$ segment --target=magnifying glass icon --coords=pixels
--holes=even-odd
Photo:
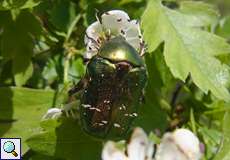
[[[15,152],[15,146],[13,142],[9,141],[8,141],[4,143],[3,146],[3,150],[8,153],[10,153],[16,157],[19,155]]]

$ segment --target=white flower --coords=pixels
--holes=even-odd
[[[140,128],[136,128],[133,133],[130,142],[124,150],[117,148],[117,143],[110,141],[105,144],[102,154],[102,160],[154,160],[168,160],[197,160],[201,159],[202,154],[200,150],[199,140],[192,132],[186,129],[178,129],[171,133],[165,133],[163,137],[161,142],[157,148],[155,157],[153,157],[154,150],[154,146],[152,141],[148,139],[148,138],[144,131]]]
[[[42,120],[52,119],[56,119],[61,117],[64,113],[66,117],[70,117],[76,119],[77,119],[77,113],[75,111],[77,110],[78,102],[79,101],[73,101],[73,102],[66,104],[60,109],[61,108],[50,108],[42,118]]]
[[[178,129],[171,133],[167,133],[163,135],[162,141],[157,150],[156,156],[156,160],[198,160],[200,159],[202,154],[200,150],[200,146],[198,138],[190,131],[186,129]]]
[[[133,133],[131,137],[130,143],[127,146],[127,155],[126,155],[124,150],[118,149],[118,147],[116,147],[116,143],[111,141],[107,142],[104,147],[102,154],[102,160],[152,160],[152,157],[154,150],[153,142],[149,141],[147,136],[144,131],[140,128],[136,128]]]
[[[105,160],[128,160],[126,154],[125,156],[124,151],[121,150],[116,147],[116,143],[111,141],[109,141],[105,144],[102,154],[102,159]]]
[[[92,24],[87,28],[85,38],[85,43],[87,47],[87,50],[85,54],[84,53],[85,58],[90,58],[96,54],[97,54],[100,48],[104,43],[112,38],[119,36],[120,36],[124,37],[127,42],[132,46],[142,55],[144,51],[144,42],[142,38],[139,22],[136,20],[130,20],[130,18],[126,12],[119,10],[113,10],[111,11],[105,12],[101,17],[97,17],[97,21]]]
[[[48,110],[46,114],[42,117],[42,120],[51,119],[55,119],[61,116],[62,112],[62,110],[58,108],[52,108]]]

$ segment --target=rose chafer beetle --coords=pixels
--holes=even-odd
[[[124,12],[119,10],[114,10],[104,13],[99,19],[97,15],[98,21],[89,26],[86,31],[85,42],[87,46],[87,52],[84,54],[87,64],[85,76],[81,79],[79,83],[70,90],[70,96],[79,95],[80,105],[79,103],[80,111],[80,121],[82,129],[89,134],[101,138],[111,138],[120,137],[126,134],[133,120],[138,114],[138,109],[143,98],[143,94],[147,79],[147,74],[145,64],[142,57],[145,49],[144,42],[140,31],[139,22],[135,20],[130,20],[129,16]]]

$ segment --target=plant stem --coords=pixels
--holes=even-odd
[[[63,78],[64,84],[67,84],[68,83],[68,79],[69,65],[69,61],[71,57],[71,54],[69,53],[67,53],[66,57],[65,55],[64,66],[64,71]]]
[[[196,123],[194,115],[194,111],[192,107],[190,110],[190,118],[192,130],[195,134],[197,134]]]
[[[173,108],[176,104],[176,102],[182,87],[183,87],[184,83],[183,85],[180,81],[179,83],[177,83],[174,92],[173,90],[172,98],[170,104]]]

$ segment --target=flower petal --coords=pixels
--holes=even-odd
[[[140,39],[134,38],[127,38],[126,41],[133,47],[138,51],[139,51],[141,44],[141,43]]]
[[[95,55],[97,54],[97,51],[91,51],[93,52],[88,51],[84,53],[83,57],[86,59],[90,59]]]
[[[48,110],[46,114],[42,117],[43,120],[50,119],[54,119],[60,117],[62,113],[62,110],[58,108],[52,108]]]
[[[145,158],[150,156],[151,157],[153,153],[153,144],[150,142],[149,144],[147,136],[144,131],[140,128],[136,128],[133,133],[131,140],[127,148],[128,156],[130,160],[145,160]],[[152,150],[151,148],[152,146]]]
[[[144,50],[144,46],[139,23],[136,19],[131,21],[127,13],[123,11],[119,10],[111,10],[113,11],[104,12],[106,13],[102,14],[101,18],[98,18],[98,21],[93,23],[87,28],[85,38],[84,40],[87,47],[87,51],[84,55],[85,58],[90,58],[97,54],[100,49],[101,46],[108,40],[114,38],[118,36],[123,36],[129,44],[135,48],[141,54],[143,54]]]
[[[85,40],[84,40],[86,45],[90,42],[95,41],[93,42],[97,43],[102,40],[100,39],[103,38],[103,32],[101,24],[99,22],[95,22],[93,23],[88,27],[86,31]]]
[[[201,153],[199,149],[199,141],[197,137],[190,131],[185,129],[179,129],[172,133],[167,133],[163,136],[161,144],[160,144],[156,154],[156,160],[176,160],[174,159],[181,160],[199,160],[201,157]]]
[[[124,34],[123,36],[125,37],[129,44],[133,46],[136,50],[139,50],[140,48],[140,46],[143,41],[140,28],[139,22],[136,20],[132,20],[129,24],[127,29],[124,30]]]
[[[110,32],[113,35],[117,35],[121,33],[121,30],[123,30],[127,28],[129,23],[130,19],[127,13],[123,11],[119,10],[111,10],[113,11],[109,11],[103,14],[102,13],[101,19],[103,27],[106,32]]]
[[[186,129],[177,129],[173,134],[174,139],[177,145],[180,146],[187,155],[191,159],[199,159],[201,156],[200,146],[199,139],[190,131]]]
[[[111,141],[110,141],[106,143],[103,149],[102,156],[102,160],[127,160],[127,158],[124,153],[124,152],[121,151],[117,149],[115,143]]]
[[[147,147],[146,154],[146,159],[144,160],[152,160],[153,155],[154,151],[154,144],[153,143],[149,141],[149,143]]]
[[[138,38],[141,34],[139,22],[137,20],[133,20],[129,22],[131,23],[128,24],[128,28],[124,30],[125,32],[126,37],[129,38]]]
[[[89,41],[87,45],[87,50],[84,54],[84,56],[83,54],[84,58],[90,59],[91,58],[95,55],[97,54],[98,50],[98,46],[96,46],[93,42]]]

